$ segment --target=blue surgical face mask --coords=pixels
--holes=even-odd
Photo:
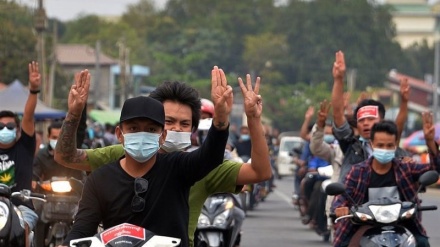
[[[359,141],[364,142],[368,142],[368,140],[361,136],[359,137]]]
[[[50,139],[49,142],[50,147],[54,150],[56,146],[57,142],[57,139]]]
[[[132,133],[123,134],[124,138],[124,149],[130,157],[131,157],[135,160],[140,163],[144,163],[153,157],[159,149],[159,139],[161,134],[152,133],[144,132],[138,132]]]
[[[244,141],[250,140],[250,136],[247,134],[242,134],[241,136],[240,134],[240,139]]]
[[[16,128],[15,128],[11,130],[5,127],[4,128],[0,130],[0,143],[3,144],[9,144],[16,140],[16,136]]]
[[[392,160],[395,156],[395,149],[390,150],[386,149],[373,148],[373,157],[381,164],[387,164],[392,161]]]
[[[335,139],[336,138],[332,135],[327,134],[325,135],[324,136],[324,141],[329,144],[330,144],[334,143]]]
[[[191,132],[185,132],[167,131],[167,133],[164,144],[160,147],[167,152],[183,151],[184,150],[190,146],[191,146]]]

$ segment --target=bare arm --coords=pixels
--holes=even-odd
[[[37,104],[38,94],[34,93],[29,93],[29,95],[25,105],[21,126],[23,131],[29,136],[33,136],[35,132],[35,124],[34,119],[35,109]],[[41,76],[39,72],[38,63],[33,62],[28,65],[29,69],[29,87],[30,91],[36,91],[40,89],[41,81]]]
[[[336,58],[335,62],[333,66],[333,76],[334,80],[332,92],[332,102],[331,102],[333,109],[333,115],[334,125],[338,128],[344,124],[346,120],[344,114],[344,83],[343,81],[346,69],[345,64],[344,55],[340,50],[336,54]]]
[[[309,136],[308,126],[310,125],[312,117],[313,117],[314,113],[314,108],[313,106],[309,106],[308,110],[306,111],[304,121],[301,127],[300,133],[300,137],[305,140],[308,141],[310,140],[310,134]]]
[[[76,148],[76,131],[78,127],[80,121],[80,117],[69,113],[63,123],[54,154],[54,158],[56,162],[64,166],[74,169],[89,171],[91,171],[91,168],[88,162],[87,154],[84,150]]]
[[[325,122],[327,118],[330,107],[330,104],[325,99],[320,105],[320,111],[318,112],[318,116],[317,121],[312,130],[310,145],[310,149],[312,154],[331,163],[332,149],[329,144],[324,142],[324,134]]]
[[[399,144],[402,132],[403,132],[404,126],[407,120],[408,116],[408,103],[410,91],[410,89],[407,78],[405,78],[400,81],[401,82],[400,89],[401,100],[398,114],[396,117],[395,124],[396,122],[398,132],[397,133],[396,143]]]
[[[246,163],[241,166],[237,179],[236,184],[241,185],[260,182],[267,180],[272,176],[269,153],[269,148],[268,148],[261,120],[262,104],[261,96],[258,94],[260,82],[260,77],[257,78],[254,91],[252,88],[250,75],[246,75],[247,87],[245,87],[240,77],[239,82],[245,101],[245,111],[246,113],[248,126],[250,134],[252,146],[251,153],[251,163]]]
[[[71,88],[68,98],[68,113],[63,123],[54,154],[55,161],[67,167],[75,169],[90,171],[91,168],[88,162],[87,155],[85,151],[77,148],[76,132],[80,122],[82,112],[87,101],[90,83],[90,73],[86,70],[75,76],[75,83]]]

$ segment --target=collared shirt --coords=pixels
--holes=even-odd
[[[436,156],[431,154],[430,164],[415,164],[403,163],[398,159],[393,159],[392,164],[399,192],[403,197],[404,200],[411,201],[417,196],[418,180],[421,174],[431,169],[440,170],[440,154]],[[348,174],[345,183],[347,194],[351,196],[358,205],[365,203],[367,199],[368,191],[372,170],[371,166],[373,157],[361,163],[352,166],[352,168]],[[337,247],[354,234],[358,227],[353,225],[350,220],[344,219],[336,229],[334,242],[334,246]],[[345,197],[344,195],[338,195],[333,203],[332,208],[347,207],[353,206]],[[425,229],[422,226],[419,218],[415,218],[414,221],[415,225],[421,234],[426,235]]]

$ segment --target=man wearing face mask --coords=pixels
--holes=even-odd
[[[405,201],[411,201],[417,196],[418,180],[421,174],[431,169],[440,171],[440,154],[438,150],[438,146],[434,140],[435,133],[435,129],[432,122],[432,113],[423,113],[423,131],[425,136],[426,144],[430,153],[430,164],[412,164],[406,163],[399,159],[395,158],[396,147],[397,129],[396,124],[391,121],[384,121],[374,124],[371,130],[371,137],[372,157],[361,163],[354,165],[349,172],[345,181],[346,193],[353,198],[355,203],[359,205],[372,200],[384,197],[395,198]],[[358,227],[352,224],[350,220],[343,220],[340,226],[336,228],[334,246],[348,246],[349,241],[358,228]],[[416,217],[412,221],[407,221],[404,226],[414,234],[418,247],[425,247],[430,245],[425,230],[421,224],[420,218]],[[343,216],[349,214],[349,207],[353,206],[344,194],[336,197],[332,207],[335,208],[335,213],[337,217]]]
[[[37,103],[38,95],[40,91],[41,79],[38,67],[38,63],[34,62],[29,64],[29,95],[26,102],[21,123],[17,114],[7,110],[0,111],[0,182],[12,187],[11,192],[17,192],[24,189],[31,190],[32,174],[32,164],[35,152],[36,141],[35,137],[34,118],[34,114]],[[33,229],[36,224],[38,217],[33,210],[32,202],[25,202],[12,197],[13,204],[19,207],[26,223],[26,231]]]
[[[244,163],[245,162],[251,157],[252,144],[249,133],[249,129],[248,126],[241,126],[240,131],[240,136],[237,142],[234,143],[236,150],[238,156],[243,159]]]
[[[189,208],[189,216],[188,237],[190,241],[190,246],[193,246],[194,233],[203,204],[208,196],[215,193],[239,193],[244,184],[259,182],[269,179],[271,174],[268,149],[264,137],[261,121],[262,103],[258,91],[261,78],[257,78],[254,90],[251,82],[250,75],[246,75],[246,85],[239,79],[245,101],[245,111],[248,117],[248,124],[254,145],[252,152],[253,162],[244,164],[226,160],[201,180],[192,186],[188,200]],[[190,135],[197,130],[201,116],[201,103],[197,90],[184,83],[178,82],[165,82],[158,86],[149,96],[163,103],[165,112],[165,128],[167,132],[167,136],[159,152],[171,151],[181,151],[190,146]],[[74,142],[58,143],[54,159],[66,166],[77,169],[92,171],[105,164],[116,160],[124,154],[124,148],[120,145],[110,146],[105,148],[82,150],[76,148]],[[65,126],[60,135],[60,140],[65,136],[73,136],[76,130],[75,126]]]
[[[84,175],[81,171],[65,167],[57,163],[54,159],[54,151],[60,131],[61,131],[62,123],[61,121],[57,121],[50,124],[47,129],[47,136],[49,143],[42,149],[40,149],[34,161],[33,166],[33,170],[34,180],[32,186],[34,190],[36,187],[36,181],[48,180],[54,177],[66,177],[68,178],[73,177],[77,179],[82,180]]]
[[[344,105],[344,79],[346,67],[344,55],[342,51],[338,51],[335,56],[335,60],[332,72],[334,80],[332,92],[332,100],[331,104],[333,109],[333,133],[337,140],[344,155],[343,161],[340,174],[340,181],[343,182],[352,165],[363,161],[369,158],[372,153],[372,149],[369,140],[372,126],[376,123],[382,121],[385,116],[385,107],[381,102],[371,99],[364,99],[359,102],[354,112],[354,116],[356,120],[356,126],[359,136],[357,136],[347,120],[344,113],[346,107]],[[399,111],[395,121],[398,128],[398,132],[396,140],[396,144],[398,144],[406,121],[407,121],[409,92],[409,87],[407,81],[402,80],[400,89],[401,99]],[[400,157],[409,156],[403,149],[397,147],[396,156]]]

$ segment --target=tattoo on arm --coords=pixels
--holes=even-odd
[[[216,127],[220,129],[226,126],[226,123],[224,122],[218,122],[216,126]]]
[[[65,120],[62,126],[59,138],[60,145],[56,145],[56,152],[61,154],[62,159],[66,162],[72,163],[73,162],[75,163],[80,162],[81,158],[85,156],[85,151],[81,150],[77,150],[76,145],[76,133],[78,126],[80,118],[74,115],[69,115]]]

